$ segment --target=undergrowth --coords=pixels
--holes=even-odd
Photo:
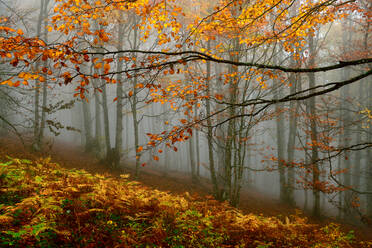
[[[251,214],[246,215],[224,203],[217,202],[211,197],[203,200],[186,194],[182,196],[173,195],[168,193],[149,189],[136,182],[129,181],[127,175],[122,175],[120,180],[106,175],[92,175],[83,170],[67,170],[52,162],[47,158],[34,161],[7,157],[0,165],[0,247],[180,247],[257,247],[261,248],[272,247],[372,247],[371,243],[356,241],[352,232],[344,235],[335,223],[323,227],[308,223],[298,216],[291,216],[282,221],[274,217],[268,218]]]

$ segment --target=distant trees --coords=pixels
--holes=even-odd
[[[371,133],[362,126],[362,120],[353,123],[352,119],[361,115],[362,107],[353,113],[349,99],[354,93],[349,86],[363,80],[368,81],[372,72],[370,50],[368,13],[371,4],[364,2],[344,2],[332,1],[304,2],[289,0],[273,2],[261,1],[222,1],[208,5],[203,1],[106,1],[60,1],[56,3],[53,16],[46,19],[49,0],[42,0],[37,26],[36,37],[28,38],[20,31],[3,25],[0,31],[7,34],[0,42],[0,55],[6,63],[25,67],[8,78],[2,78],[2,85],[16,86],[34,79],[34,149],[41,150],[46,120],[48,97],[47,90],[51,83],[75,86],[75,96],[82,99],[81,109],[84,122],[85,151],[94,151],[104,163],[118,167],[123,150],[133,151],[137,177],[145,158],[144,151],[150,151],[149,160],[159,160],[157,145],[178,151],[177,144],[187,141],[192,179],[197,183],[201,162],[197,152],[203,142],[214,195],[218,200],[227,200],[233,205],[239,205],[240,192],[247,174],[257,171],[277,171],[279,196],[282,201],[292,205],[297,204],[296,189],[303,188],[312,190],[312,212],[318,216],[321,211],[321,201],[325,195],[345,191],[340,203],[353,202],[349,188],[353,186],[370,192]],[[326,50],[340,50],[334,40],[325,45],[319,41],[327,38],[327,32],[322,29],[336,30],[344,18],[360,23],[358,34],[363,42],[355,46],[361,48],[357,51],[341,50],[344,56],[333,58]],[[157,133],[144,131],[142,119],[146,116],[159,115],[168,111],[174,111],[167,124],[153,124],[167,129]],[[48,42],[44,29],[69,36],[65,41]],[[358,91],[363,106],[368,110],[372,108],[367,96],[363,101],[363,92],[371,92],[366,82],[363,90]],[[340,99],[340,110],[337,116],[332,105],[326,97]],[[347,47],[357,39],[350,35],[343,40],[343,47]],[[195,130],[205,132],[205,140],[191,137]],[[364,203],[369,213],[372,206],[372,199],[368,193]],[[115,100],[115,118],[110,118],[110,101]],[[349,172],[361,173],[367,171],[367,178],[360,180]],[[353,162],[348,159],[354,149],[358,155],[365,154],[364,158],[356,157]],[[145,109],[148,104],[166,104],[160,108]],[[252,137],[264,140],[264,145],[252,142]],[[263,162],[252,159],[252,153],[257,153]],[[341,71],[342,78],[336,78],[334,74]],[[129,140],[124,148],[123,135]],[[145,135],[151,138],[144,142]],[[94,107],[89,105],[94,99]],[[123,114],[127,115],[125,124]],[[335,22],[335,27],[328,26]],[[113,83],[116,91],[112,92]]]

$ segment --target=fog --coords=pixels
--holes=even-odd
[[[44,83],[32,79],[29,84],[16,87],[1,85],[1,135],[22,139],[36,150],[50,150],[60,142],[70,144],[97,159],[103,166],[135,169],[137,178],[148,168],[164,171],[176,171],[190,176],[196,184],[202,179],[207,180],[215,187],[212,193],[218,200],[226,200],[239,207],[241,189],[250,189],[314,215],[332,216],[358,224],[372,216],[372,117],[372,85],[370,75],[351,82],[347,82],[371,69],[371,62],[322,72],[287,72],[201,60],[179,63],[147,70],[130,71],[131,68],[146,67],[150,56],[142,53],[103,53],[109,51],[136,50],[151,51],[174,50],[178,42],[175,37],[160,45],[159,31],[153,29],[146,33],[139,15],[129,10],[118,14],[113,10],[106,26],[101,24],[102,19],[91,20],[91,25],[111,33],[110,40],[104,44],[94,45],[94,35],[77,35],[78,51],[92,51],[92,58],[79,65],[79,73],[71,63],[66,67],[56,68],[53,61],[33,60],[34,68],[48,67],[52,72]],[[348,17],[317,25],[312,33],[295,42],[305,45],[290,45],[291,49],[286,49],[286,41],[263,42],[257,47],[239,41],[239,34],[230,37],[222,33],[209,40],[200,35],[194,38],[186,28],[191,14],[207,16],[208,10],[198,12],[199,5],[188,7],[186,0],[183,4],[185,16],[179,19],[186,25],[177,32],[182,37],[189,37],[193,42],[183,44],[179,51],[196,50],[213,54],[229,61],[281,66],[287,68],[316,68],[371,57],[370,24],[362,13],[351,13]],[[50,43],[64,43],[76,35],[77,30],[66,35],[55,30],[46,33],[56,3],[50,1],[4,1],[0,2],[0,16],[7,19],[7,25],[24,30],[26,36],[37,36]],[[65,72],[89,75],[89,84],[85,85],[83,100],[77,86],[79,76],[66,83],[60,76]],[[13,67],[4,58],[0,66],[1,81],[24,70],[33,70],[20,65]],[[105,74],[93,59],[111,59],[110,76],[116,83],[108,82],[94,74],[101,75]],[[319,90],[329,89],[335,85],[334,89],[318,94]],[[251,30],[249,34],[256,35],[261,30]],[[161,31],[171,33],[172,27]],[[41,2],[46,10],[40,11]],[[262,32],[270,30],[270,24]],[[367,7],[372,4],[365,1]]]

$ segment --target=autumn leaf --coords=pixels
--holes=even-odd
[[[110,64],[106,63],[104,65],[104,73],[108,73],[110,69]]]
[[[136,151],[138,152],[136,153],[140,153],[143,149],[143,147],[141,146],[139,146]]]
[[[219,94],[215,94],[215,97],[216,99],[221,101],[223,99],[223,95]]]

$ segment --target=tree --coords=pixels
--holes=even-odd
[[[193,127],[204,126],[207,133],[209,152],[209,167],[215,195],[220,199],[227,199],[234,205],[238,204],[241,185],[247,157],[248,142],[251,128],[258,123],[277,117],[277,131],[281,130],[281,116],[273,112],[279,111],[285,103],[289,103],[291,109],[287,148],[287,161],[283,161],[284,153],[282,135],[278,134],[278,157],[283,194],[290,203],[294,203],[293,196],[295,174],[298,170],[295,161],[296,138],[298,131],[297,111],[303,100],[308,100],[308,112],[313,120],[310,124],[311,151],[310,168],[312,175],[312,187],[315,199],[314,213],[318,214],[320,201],[319,190],[325,190],[318,167],[327,158],[320,158],[318,143],[320,134],[314,116],[319,115],[315,107],[315,100],[368,77],[372,72],[368,67],[372,61],[369,55],[342,60],[332,59],[319,66],[311,59],[314,54],[313,36],[321,26],[343,18],[355,10],[360,10],[359,3],[338,1],[299,2],[294,0],[266,1],[223,0],[207,11],[206,16],[192,16],[191,21],[185,21],[182,5],[173,0],[145,1],[69,1],[59,0],[48,28],[71,36],[67,41],[49,44],[38,37],[24,37],[23,32],[4,26],[0,30],[11,35],[0,41],[0,56],[9,59],[12,65],[21,64],[30,69],[41,57],[61,73],[55,73],[59,84],[76,84],[76,95],[85,98],[89,86],[94,83],[96,111],[95,139],[100,140],[101,124],[100,103],[103,108],[106,151],[106,160],[110,156],[111,146],[106,90],[107,84],[129,81],[132,89],[127,93],[133,116],[134,138],[136,154],[136,171],[138,176],[140,161],[143,151],[163,144],[176,150],[176,143],[189,140]],[[184,115],[179,122],[158,134],[149,133],[150,140],[145,147],[140,144],[138,110],[142,101],[149,103],[164,102],[166,98],[170,108]],[[135,17],[134,31],[128,40],[129,46],[113,47],[110,43],[110,24],[115,23],[118,11]],[[191,70],[181,70],[186,65],[191,68],[206,62],[206,75],[198,77],[198,87],[191,86],[189,82],[171,82],[165,87],[152,78],[159,78],[159,74],[186,74],[183,79],[187,78]],[[316,73],[331,73],[341,68],[362,68],[355,76],[350,74],[337,81],[317,81]],[[6,85],[17,86],[20,80],[42,80],[42,71],[26,70],[1,82]],[[223,84],[221,91],[226,90],[226,97],[213,91],[213,66],[222,73],[216,76]],[[217,128],[223,141],[222,156],[214,156],[214,132]],[[189,109],[201,102],[205,102],[205,113],[198,118],[191,118]],[[308,46],[310,61],[306,67],[301,61],[300,51]],[[120,113],[117,112],[117,138],[115,151],[117,155],[120,145]],[[276,92],[281,87],[273,84],[285,84],[287,80],[293,81],[288,92]],[[289,63],[276,58],[278,44],[282,47],[283,57],[290,58]],[[304,88],[299,87],[302,74],[308,74],[309,86]],[[96,70],[91,74],[82,69],[85,63],[91,63]],[[344,144],[338,149],[329,149],[333,152],[348,152],[351,146]],[[121,108],[121,91],[117,87],[117,111]],[[350,185],[347,174],[343,183]],[[298,10],[295,14],[291,6],[296,6]],[[127,62],[124,69],[120,61]],[[372,147],[369,141],[364,148]],[[182,29],[187,31],[186,35],[181,34]],[[87,36],[83,42],[79,36]],[[223,164],[220,171],[217,164]]]

